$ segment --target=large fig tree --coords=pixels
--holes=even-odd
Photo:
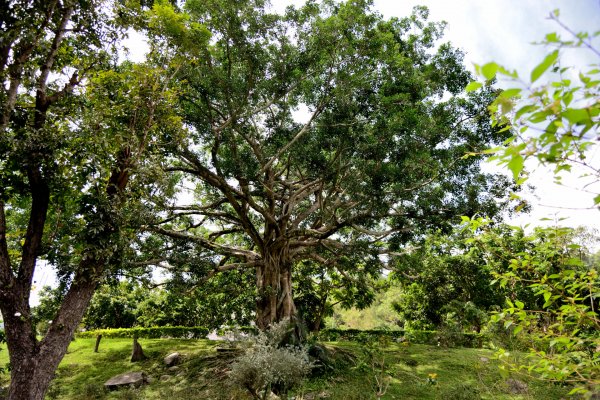
[[[188,0],[180,13],[166,4],[154,6],[162,34],[153,38],[168,51],[178,51],[186,57],[186,63],[173,72],[180,86],[180,108],[188,135],[186,143],[175,148],[169,171],[181,177],[186,191],[166,206],[168,211],[148,224],[147,230],[171,239],[159,258],[171,267],[186,253],[188,272],[208,275],[231,270],[253,270],[256,278],[256,320],[259,328],[298,314],[293,295],[293,277],[309,280],[310,276],[295,275],[297,266],[310,264],[314,267],[298,269],[333,277],[357,290],[368,275],[378,276],[385,261],[414,237],[431,228],[444,228],[459,215],[496,213],[508,182],[480,171],[480,159],[463,155],[481,150],[505,138],[491,126],[485,112],[494,95],[492,89],[470,96],[462,93],[471,76],[462,65],[462,53],[448,44],[438,44],[444,26],[426,21],[428,11],[420,6],[408,18],[387,20],[371,10],[369,1],[353,0],[342,3],[310,1],[300,8],[288,8],[283,15],[271,13],[264,1]],[[212,36],[205,45],[195,45],[180,34],[199,24],[207,28]]]

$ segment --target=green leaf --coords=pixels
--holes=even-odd
[[[465,87],[466,92],[471,92],[476,90],[482,87],[483,85],[482,83],[474,81],[472,81]]]
[[[527,204],[526,202],[521,202],[520,204],[515,207],[514,212],[517,213],[518,213],[524,209]]]
[[[493,79],[498,71],[499,67],[497,63],[493,62],[491,62],[486,64],[481,67],[481,72],[484,77],[488,80]]]
[[[576,124],[585,123],[590,120],[590,115],[587,109],[577,109],[569,108],[562,113],[562,117],[566,118],[571,124]]]
[[[546,56],[544,60],[533,69],[531,73],[531,83],[533,83],[539,79],[543,73],[547,71],[550,66],[556,61],[559,55],[559,51],[556,50]]]
[[[584,265],[583,261],[580,259],[576,257],[572,257],[567,260],[566,265],[571,265],[580,266]]]
[[[518,88],[510,88],[512,89],[507,89],[503,91],[500,95],[502,97],[507,98],[511,98],[516,97],[521,93],[522,89]]]
[[[516,70],[511,71],[507,69],[502,66],[498,66],[498,73],[510,77],[514,79],[516,79],[518,78],[518,74]]]
[[[528,119],[531,122],[535,124],[540,123],[546,120],[551,114],[551,112],[547,110],[541,110],[531,115]]]
[[[517,301],[516,299],[515,304],[517,307],[517,308],[522,309],[524,308],[524,303],[518,300]]]
[[[523,327],[522,326],[518,326],[513,330],[513,334],[516,335],[522,331]]]
[[[511,192],[509,196],[509,199],[512,200],[516,200],[521,199],[521,196],[520,196],[513,192]]]
[[[515,182],[518,178],[520,174],[523,169],[524,164],[524,160],[522,156],[520,154],[516,154],[511,158],[507,165],[508,169],[512,172]]]
[[[559,38],[556,32],[553,32],[546,35],[546,41],[551,43],[558,42],[559,40]]]
[[[539,107],[535,105],[526,105],[517,110],[517,111],[515,115],[515,119],[518,119],[525,114],[528,113],[532,112],[538,109]]]
[[[545,292],[543,295],[545,301],[548,302],[549,298],[550,300],[551,294],[550,292],[549,292]]]
[[[579,393],[585,392],[585,389],[581,387],[575,387],[575,388],[571,390],[568,394],[569,395],[573,395]]]

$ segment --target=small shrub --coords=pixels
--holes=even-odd
[[[437,339],[437,333],[438,332],[434,331],[407,330],[405,336],[406,340],[411,343],[426,344],[436,344],[437,342],[436,337]]]
[[[440,337],[446,333],[438,331],[410,330],[369,330],[347,329],[337,329],[330,328],[319,331],[318,339],[324,341],[337,341],[341,340],[350,341],[355,341],[364,344],[370,341],[382,338],[388,338],[392,341],[398,343],[407,341],[411,343],[436,345],[440,341]],[[447,347],[458,346],[480,348],[489,341],[489,335],[485,334],[472,332],[453,331],[452,343]]]
[[[368,379],[370,380],[376,399],[379,399],[385,395],[390,384],[393,373],[393,369],[386,361],[386,355],[384,349],[390,345],[390,339],[386,336],[379,336],[378,338],[367,342],[361,346],[362,356],[357,364],[356,368],[361,372],[367,373]]]
[[[89,383],[84,386],[82,393],[79,398],[88,400],[99,399],[103,398],[105,395],[105,389],[101,384]]]
[[[59,398],[61,395],[61,389],[60,385],[55,382],[51,382],[51,383],[46,393],[46,398],[50,400],[54,400]]]
[[[464,341],[464,335],[461,329],[457,324],[447,323],[441,326],[436,337],[439,346],[446,347],[456,347],[461,345]]]
[[[244,354],[238,357],[232,366],[230,377],[232,383],[246,389],[257,399],[266,398],[271,391],[284,396],[292,387],[299,385],[310,372],[313,365],[309,358],[307,349],[303,347],[287,346],[279,346],[283,339],[289,333],[290,323],[286,320],[272,326],[268,331],[261,332],[257,335],[247,338],[247,348]]]
[[[144,397],[140,389],[134,388],[126,388],[128,389],[123,389],[116,392],[115,396],[117,400],[142,400]]]
[[[468,332],[473,331],[480,332],[487,322],[489,320],[488,313],[476,306],[473,302],[469,301],[465,302],[457,300],[453,300],[442,308],[443,314],[443,324],[448,324],[457,325],[460,332]]]
[[[506,349],[510,351],[528,351],[532,345],[532,338],[528,335],[524,333],[520,335],[514,335],[512,329],[505,329],[502,322],[489,322],[487,329],[491,338],[491,341],[494,347]]]

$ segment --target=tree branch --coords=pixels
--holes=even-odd
[[[49,203],[50,195],[49,189],[39,169],[33,165],[27,165],[27,172],[32,202],[29,219],[22,251],[21,261],[17,277],[17,281],[25,298],[29,298],[36,261],[40,252]]]
[[[278,151],[261,169],[261,173],[263,173],[270,168],[273,163],[278,159],[294,144],[305,134],[307,133],[312,123],[323,110],[325,106],[325,100],[315,110],[312,114],[309,120],[294,137],[294,138]]]
[[[195,242],[210,250],[212,250],[220,254],[235,256],[254,261],[260,258],[259,254],[252,251],[239,248],[222,245],[203,238],[198,236],[191,235],[176,231],[168,230],[158,227],[150,226],[144,228],[148,231],[159,233],[172,238],[185,240],[189,242]]]
[[[8,250],[7,240],[6,236],[7,232],[7,228],[5,208],[4,202],[0,199],[0,291],[4,288],[13,286],[14,280],[14,276],[11,269],[11,262]]]
[[[41,67],[37,85],[37,96],[43,103],[47,103],[46,91],[47,81],[56,57],[58,53],[59,46],[64,38],[66,27],[74,11],[73,7],[67,7],[64,11],[59,25],[55,31],[54,36],[50,50],[44,62]]]

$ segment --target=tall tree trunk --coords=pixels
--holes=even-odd
[[[43,400],[55,371],[65,354],[77,327],[85,312],[97,285],[98,277],[89,274],[90,270],[86,269],[88,273],[82,272],[77,274],[66,296],[56,317],[46,335],[41,342],[37,342],[33,326],[27,321],[28,316],[23,315],[6,319],[6,333],[9,345],[10,362],[12,367],[11,374],[11,379],[7,400]],[[22,333],[15,332],[15,328],[22,328]],[[4,313],[6,307],[2,307]]]
[[[292,287],[292,263],[280,254],[274,252],[265,256],[265,263],[257,268],[257,287],[259,294],[257,301],[256,320],[257,327],[262,330],[266,329],[272,324],[286,319],[295,320],[297,317],[297,311],[293,300]]]

